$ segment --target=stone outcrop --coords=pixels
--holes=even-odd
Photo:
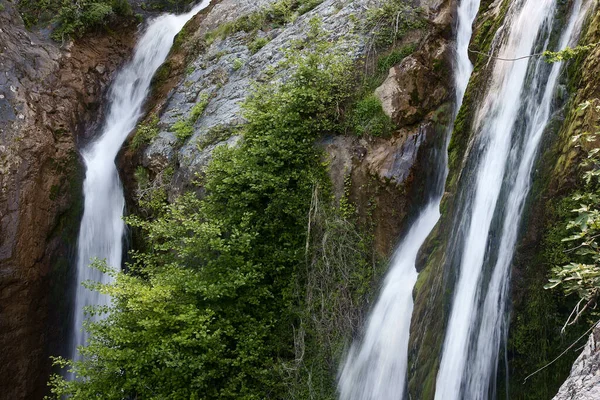
[[[320,19],[328,41],[335,41],[355,59],[368,65],[378,57],[370,49],[370,36],[360,28],[369,10],[380,5],[380,0],[343,1],[327,0],[291,23],[255,33],[237,32],[207,43],[204,36],[219,26],[267,6],[275,0],[248,1],[223,0],[217,3],[199,19],[192,20],[176,40],[181,42],[165,65],[165,74],[157,82],[150,112],[159,115],[159,134],[140,155],[127,151],[121,165],[131,173],[138,163],[157,175],[167,167],[174,167],[174,176],[168,187],[170,200],[191,187],[191,182],[210,162],[212,151],[220,145],[234,145],[238,139],[235,128],[243,123],[241,104],[251,92],[252,83],[272,79],[267,72],[278,65],[290,44],[307,39],[310,21],[316,17]],[[426,153],[440,144],[435,133],[440,116],[448,109],[444,105],[451,97],[449,74],[451,2],[446,0],[425,3],[431,22],[427,28],[407,36],[406,41],[419,49],[392,69],[384,84],[377,91],[385,110],[401,128],[389,138],[336,137],[324,140],[322,144],[332,165],[330,173],[338,199],[347,189],[351,201],[355,202],[362,220],[375,209],[377,247],[380,254],[387,256],[396,244],[405,218],[414,206],[411,199],[417,199],[425,189],[411,182],[422,182],[414,167],[427,159]],[[203,114],[193,123],[193,135],[183,143],[177,139],[171,127],[177,122],[188,120],[194,106],[205,98],[209,100]],[[256,38],[263,39],[266,44],[255,53],[250,46]],[[134,193],[134,183],[130,182],[128,192]],[[435,65],[434,70],[426,65]]]
[[[3,1],[4,11],[0,12],[0,349],[0,394],[7,399],[40,399],[45,391],[50,366],[49,354],[58,352],[66,340],[62,327],[67,322],[70,264],[69,260],[76,237],[80,212],[79,200],[82,174],[76,147],[76,137],[85,138],[92,134],[102,112],[102,97],[111,75],[129,53],[134,41],[135,26],[120,26],[118,35],[98,34],[64,47],[25,30],[14,3]]]
[[[581,354],[575,362],[568,378],[560,388],[553,400],[595,400],[600,399],[600,326],[596,326],[593,332],[590,336]]]

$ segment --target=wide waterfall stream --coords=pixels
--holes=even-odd
[[[467,224],[462,247],[451,251],[460,251],[460,265],[454,266],[460,275],[455,288],[451,314],[448,323],[436,388],[436,399],[486,399],[493,391],[501,342],[506,329],[506,306],[510,275],[510,267],[516,245],[522,212],[531,182],[531,174],[541,137],[551,116],[551,108],[562,64],[548,65],[542,57],[513,61],[497,60],[493,68],[489,89],[475,116],[473,130],[478,134],[473,150],[477,159],[475,178],[466,189],[465,201],[459,214]],[[497,55],[502,59],[513,59],[532,54],[548,48],[554,24],[557,5],[555,0],[527,0],[512,3],[505,25],[508,30]],[[572,7],[568,22],[562,30],[558,47],[563,48],[576,40],[591,1],[576,0]]]
[[[468,156],[474,178],[465,186],[454,229],[456,235],[463,238],[458,249],[447,250],[456,252],[458,264],[451,266],[458,276],[438,371],[435,398],[441,400],[493,398],[500,349],[507,330],[507,298],[510,279],[510,267],[517,241],[521,217],[531,182],[531,175],[542,136],[551,117],[552,106],[562,67],[561,63],[549,64],[541,57],[524,58],[517,61],[506,61],[540,52],[548,48],[556,24],[557,0],[522,0],[512,2],[504,24],[497,34],[497,57],[505,60],[492,59],[491,80],[485,99],[478,108],[472,129],[478,134]],[[338,389],[342,400],[388,400],[405,398],[409,335],[413,305],[412,291],[417,279],[415,261],[419,249],[439,219],[439,207],[447,173],[447,161],[444,157],[434,163],[444,173],[440,185],[397,249],[377,303],[371,312],[363,338],[351,347],[340,374]],[[455,67],[456,103],[460,107],[472,69],[468,56],[468,49],[473,24],[479,8],[479,0],[462,0],[458,8],[457,47]],[[567,21],[559,32],[558,49],[575,44],[592,1],[575,0],[570,8]]]
[[[118,73],[110,89],[108,113],[100,136],[82,151],[86,172],[84,184],[84,214],[81,222],[78,244],[77,273],[74,316],[71,339],[71,358],[79,358],[77,347],[87,344],[87,333],[82,327],[85,318],[84,307],[95,305],[106,305],[110,303],[110,298],[82,287],[82,283],[88,281],[110,283],[111,277],[89,266],[94,259],[105,260],[109,268],[121,268],[123,248],[122,244],[125,228],[123,216],[125,202],[122,188],[115,162],[116,155],[129,134],[135,127],[142,114],[143,105],[148,93],[153,75],[165,60],[172,46],[175,36],[192,17],[210,4],[210,0],[204,0],[189,12],[181,15],[163,15],[151,21],[140,38],[131,61]]]

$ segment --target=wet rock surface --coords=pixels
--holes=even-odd
[[[69,255],[75,242],[80,210],[78,203],[82,174],[76,147],[76,138],[90,136],[99,121],[102,97],[112,73],[129,53],[136,26],[122,26],[118,35],[100,34],[63,47],[26,31],[13,3],[3,2],[5,9],[0,14],[0,346],[3,350],[0,360],[0,394],[7,399],[40,399],[45,391],[50,366],[49,354],[57,352],[65,341],[61,327],[68,319],[64,313],[68,302]]]

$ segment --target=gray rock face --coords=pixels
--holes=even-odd
[[[587,343],[583,351],[573,365],[570,375],[560,388],[553,400],[596,400],[600,399],[600,326],[596,326],[589,338]]]
[[[366,39],[355,24],[364,18],[367,10],[377,4],[379,0],[327,0],[317,7],[286,26],[258,33],[257,37],[267,39],[268,43],[253,55],[249,46],[254,39],[248,33],[239,32],[222,39],[217,39],[196,59],[188,67],[184,79],[171,93],[161,117],[160,126],[165,128],[146,150],[143,158],[144,166],[157,170],[172,162],[178,164],[173,191],[177,192],[207,165],[214,145],[199,150],[197,144],[211,129],[236,126],[243,123],[241,104],[251,91],[254,82],[267,79],[266,72],[279,64],[285,57],[285,51],[293,41],[306,40],[310,20],[318,16],[322,21],[323,29],[328,32],[328,40],[334,41],[339,39],[341,47],[346,47],[353,57],[358,58],[365,53]],[[275,0],[224,0],[213,8],[201,24],[196,35],[203,35],[218,26],[265,7]],[[194,105],[203,97],[208,97],[210,101],[201,117],[195,122],[193,135],[183,144],[178,144],[172,132],[167,131],[178,121],[187,119]],[[234,144],[236,139],[227,139],[224,143]]]

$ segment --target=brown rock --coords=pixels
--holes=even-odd
[[[129,53],[133,42],[134,27],[122,26],[119,35],[98,34],[70,45],[68,54],[56,44],[37,37],[26,31],[13,3],[4,1],[5,10],[0,13],[0,92],[0,220],[0,347],[2,351],[0,362],[0,392],[5,399],[35,399],[43,397],[50,367],[49,352],[55,353],[66,338],[61,336],[61,325],[68,320],[62,312],[66,303],[68,263],[60,273],[57,268],[68,256],[68,241],[76,239],[78,208],[73,203],[80,192],[80,170],[75,143],[78,134],[92,131],[100,116],[102,95],[110,75]],[[106,67],[106,75],[94,70],[100,61]],[[70,227],[66,215],[72,218]]]

